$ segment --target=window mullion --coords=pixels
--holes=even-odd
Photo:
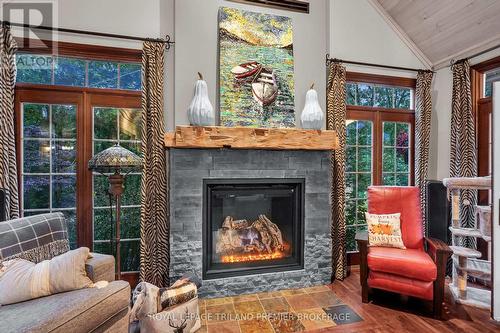
[[[52,133],[53,129],[52,110],[52,104],[49,104],[49,208],[51,213],[53,208],[52,202],[53,190],[52,192],[53,186],[52,182],[53,178],[52,171],[53,171],[52,158],[53,151],[52,150],[52,137],[53,137]]]
[[[377,111],[375,115],[375,120],[374,129],[375,133],[374,138],[374,151],[375,169],[373,173],[373,185],[382,185],[382,160],[383,148],[382,150],[383,139],[382,137],[383,133],[382,128],[381,113]]]

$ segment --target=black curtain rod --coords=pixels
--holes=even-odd
[[[47,26],[39,26],[21,23],[18,23],[6,21],[1,21],[3,26],[4,24],[12,26],[34,29],[40,30],[53,31],[86,35],[123,39],[139,41],[151,41],[164,43],[167,50],[169,50],[172,44],[175,44],[175,42],[170,40],[172,39],[167,34],[165,39],[157,38],[147,38],[141,37],[116,34],[82,30],[62,28],[51,27]]]
[[[332,62],[336,62],[350,64],[365,66],[375,67],[380,68],[384,68],[397,70],[408,71],[417,72],[421,71],[426,72],[433,72],[432,70],[426,69],[419,69],[403,67],[395,66],[385,65],[370,63],[363,62],[351,61],[335,58],[332,59],[328,53],[326,56],[326,63],[327,65]]]
[[[450,65],[444,67],[444,68],[453,66],[455,63],[459,63],[479,56],[494,50],[500,48],[500,44],[494,46],[489,48],[482,51],[480,51],[470,56],[457,60],[451,59],[450,61]]]

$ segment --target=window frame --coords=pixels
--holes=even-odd
[[[415,180],[415,172],[414,168],[415,162],[415,109],[396,109],[376,107],[350,105],[346,104],[346,120],[367,120],[373,122],[373,148],[374,146],[372,167],[373,175],[373,185],[382,185],[382,164],[383,142],[382,138],[383,130],[382,126],[383,122],[401,122],[410,123],[412,136],[410,142],[410,184],[414,184]],[[410,88],[416,90],[416,81],[415,79],[353,72],[347,72],[346,78],[346,82],[358,82]],[[415,106],[415,100],[411,104]]]
[[[492,112],[491,106],[492,100],[492,96],[486,97],[484,96],[485,84],[485,73],[489,71],[500,67],[500,56],[488,60],[475,65],[471,66],[471,89],[473,116],[475,117],[476,131],[476,143],[478,158],[478,176],[486,176],[492,168],[488,152],[489,138],[489,129],[490,121],[486,117],[490,111]],[[488,203],[488,194],[483,191],[479,191],[479,202]],[[484,110],[489,107],[491,110]],[[488,130],[481,130],[487,128]]]
[[[415,180],[415,109],[398,109],[368,106],[359,106],[346,104],[346,120],[371,121],[372,125],[372,185],[383,185],[383,122],[402,122],[410,124],[410,131],[411,135],[409,149],[410,154],[409,163],[410,175],[409,184],[414,186]],[[411,106],[415,106],[415,100],[416,79],[354,72],[346,72],[346,82],[375,84],[389,86],[411,88],[413,90]],[[348,265],[355,265],[359,264],[359,252],[350,250],[347,254]]]
[[[80,87],[56,85],[47,85],[31,83],[16,83],[15,90],[15,134],[17,164],[21,166],[23,152],[21,151],[22,143],[23,124],[21,107],[23,103],[64,104],[74,104],[77,108],[76,123],[77,133],[76,140],[77,144],[76,161],[76,190],[77,246],[84,246],[93,249],[93,198],[93,179],[92,174],[87,165],[93,153],[93,121],[92,106],[127,108],[141,108],[141,91],[118,89]],[[44,42],[57,47],[57,55],[62,56],[78,57],[87,59],[132,62],[141,62],[142,50],[108,47],[62,42]],[[48,54],[35,47],[29,48],[21,47],[18,52],[27,53]],[[39,41],[16,38],[20,45],[27,45],[36,46]],[[22,177],[22,168],[18,167],[18,181],[21,185]],[[19,186],[19,198],[23,198],[22,186]],[[132,281],[136,280],[137,276],[131,276]]]
[[[477,176],[487,176],[493,168],[492,164],[493,162],[489,152],[490,136],[490,129],[492,130],[491,118],[493,115],[492,100],[492,96],[484,97],[485,87],[485,73],[496,68],[500,68],[500,55],[493,58],[471,66],[471,86],[472,108],[473,115],[475,119],[476,133],[476,151],[478,160],[477,171]],[[487,205],[490,201],[490,195],[489,191],[478,191],[478,204]],[[478,239],[478,249],[482,254],[483,259],[488,257],[488,243],[481,239]]]

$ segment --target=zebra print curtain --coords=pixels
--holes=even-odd
[[[18,184],[14,122],[14,95],[16,72],[15,54],[17,46],[10,30],[10,26],[3,22],[0,28],[0,161],[0,188],[5,190],[7,195],[6,206],[6,218],[10,219],[19,218],[19,213]]]
[[[467,59],[454,63],[451,69],[453,73],[452,110],[451,125],[451,140],[450,163],[450,177],[472,177],[477,175],[476,135],[475,130],[475,120],[472,109],[470,70],[470,66]],[[477,197],[477,191],[473,190],[462,190],[460,197],[460,221],[462,226],[473,228],[475,219],[474,214]],[[475,239],[471,237],[463,238],[463,246],[470,247],[475,247]]]
[[[331,168],[332,182],[330,195],[331,207],[331,226],[332,248],[332,281],[336,279],[342,280],[347,276],[346,237],[345,202],[345,154],[346,132],[346,69],[341,63],[331,62],[329,69],[329,74],[327,88],[327,130],[336,130],[339,141],[339,148],[331,153]]]
[[[432,71],[419,71],[417,75],[416,91],[415,96],[416,101],[415,118],[415,134],[416,138],[415,143],[415,183],[420,189],[421,208],[424,225],[425,234],[427,234],[426,200],[427,188],[426,184],[427,180],[428,172],[429,146],[431,125],[432,102],[431,91],[431,87],[433,75]]]
[[[169,285],[170,248],[169,233],[169,205],[168,160],[164,146],[164,118],[163,97],[164,75],[164,43],[147,41],[143,44],[142,63],[142,143],[143,167],[141,187],[141,239],[140,262],[140,275],[141,281],[149,282],[159,287],[165,287]]]

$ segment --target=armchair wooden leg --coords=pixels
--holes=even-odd
[[[369,288],[366,284],[366,281],[365,284],[362,284],[362,303],[369,303]]]
[[[368,237],[366,232],[356,233],[356,239],[358,246],[360,258],[360,281],[362,292],[362,303],[368,303],[369,301],[370,288],[369,288],[367,280],[369,275],[367,261],[367,252],[368,254],[367,246],[368,240],[367,242],[367,237]]]
[[[445,287],[446,267],[447,262],[452,253],[451,249],[442,241],[426,237],[425,238],[427,252],[433,260],[436,265],[437,269],[437,277],[433,285],[433,312],[434,318],[438,319],[442,319],[443,315],[443,307]]]
[[[433,309],[433,315],[435,319],[441,320],[443,317],[443,313],[444,291],[444,278],[442,279],[438,278],[434,283],[433,294],[434,292]]]

